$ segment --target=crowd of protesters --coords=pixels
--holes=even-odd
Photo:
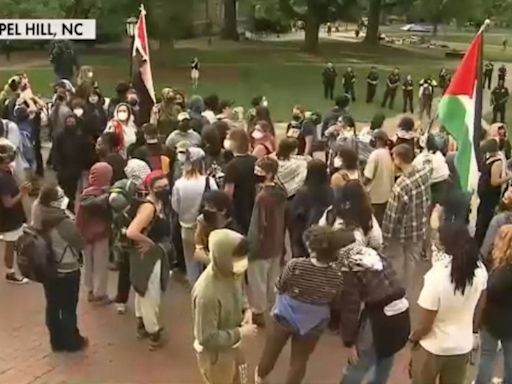
[[[362,383],[368,375],[373,384],[387,383],[397,353],[406,347],[412,351],[411,375],[413,384],[464,384],[470,354],[481,340],[482,354],[476,384],[491,383],[499,342],[505,357],[505,382],[512,380],[512,302],[512,190],[507,189],[511,174],[506,166],[510,153],[505,125],[497,124],[482,140],[482,171],[478,188],[479,204],[474,238],[469,228],[470,196],[461,189],[454,164],[455,144],[445,130],[420,136],[412,118],[402,117],[393,136],[382,129],[385,117],[378,113],[369,126],[358,130],[349,112],[349,96],[337,97],[334,108],[323,115],[295,105],[285,133],[279,139],[265,97],[255,97],[247,114],[216,95],[188,97],[176,89],[164,88],[149,117],[141,116],[138,93],[127,83],[117,84],[115,98],[105,99],[89,67],[76,84],[62,79],[56,83],[50,106],[35,96],[25,73],[10,78],[2,95],[3,118],[0,123],[0,239],[4,242],[6,281],[21,284],[29,282],[15,268],[15,245],[29,227],[45,238],[51,251],[53,272],[42,280],[47,303],[46,318],[53,352],[86,349],[89,340],[78,330],[77,304],[82,285],[92,306],[115,304],[118,314],[125,314],[131,288],[134,292],[134,334],[147,340],[152,351],[165,341],[159,314],[161,299],[171,275],[183,273],[192,295],[194,345],[199,369],[206,384],[248,383],[249,374],[241,344],[265,328],[266,342],[254,374],[255,383],[266,383],[283,348],[291,339],[292,355],[285,383],[302,383],[310,357],[326,328],[339,334],[349,360],[340,382],[345,384]],[[50,127],[51,152],[45,169],[41,152],[41,128]],[[109,266],[113,261],[118,271],[117,293],[108,292]],[[414,293],[419,266],[430,264],[419,295]],[[416,300],[419,306],[418,322],[411,325],[409,307]],[[55,175],[56,182],[39,183],[45,173]],[[37,199],[27,211],[30,195]],[[438,226],[431,227],[431,217],[437,218]]]

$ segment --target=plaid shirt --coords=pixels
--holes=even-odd
[[[407,241],[419,241],[423,239],[426,231],[431,202],[431,195],[430,186],[433,169],[430,159],[426,158],[421,168],[415,167],[410,171],[400,177],[393,188],[386,210],[383,222],[382,230],[384,240],[396,239],[402,242]]]

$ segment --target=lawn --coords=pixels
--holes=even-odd
[[[437,49],[423,49],[415,47],[390,46],[370,47],[357,43],[337,41],[322,41],[319,55],[307,55],[300,50],[300,42],[256,43],[231,44],[215,41],[211,47],[205,44],[186,44],[170,52],[152,51],[153,74],[157,90],[169,86],[185,91],[189,95],[194,93],[189,84],[189,61],[197,55],[202,63],[200,88],[196,92],[204,96],[216,92],[223,98],[234,100],[238,104],[247,107],[252,97],[258,95],[267,95],[275,121],[287,121],[293,104],[303,104],[307,109],[325,112],[332,103],[324,100],[321,82],[321,72],[326,62],[331,61],[335,64],[340,75],[349,64],[354,68],[358,79],[356,91],[359,100],[351,106],[352,113],[357,120],[366,121],[380,109],[378,105],[382,98],[385,79],[394,66],[400,66],[403,75],[410,74],[418,81],[427,74],[437,75],[441,67],[456,68],[457,61],[444,59],[444,51]],[[93,65],[102,90],[108,95],[112,95],[116,82],[127,79],[128,67],[128,52],[124,50],[113,50],[107,51],[103,49],[81,54],[81,63]],[[37,92],[48,95],[53,76],[50,66],[42,64],[37,66],[21,63],[18,69],[27,71]],[[364,101],[366,94],[366,75],[371,65],[377,65],[381,74],[381,80],[375,105],[367,105]],[[12,74],[14,70],[0,70],[0,76],[5,79]],[[396,112],[401,110],[402,99],[399,93],[395,107]],[[500,54],[498,47],[490,44],[491,54]],[[507,52],[501,55],[502,60],[512,61]],[[337,85],[337,93],[341,92],[340,80]],[[465,43],[454,42],[464,48]]]

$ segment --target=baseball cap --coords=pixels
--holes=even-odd
[[[190,142],[186,140],[182,140],[184,141],[180,141],[176,146],[176,152],[179,153],[186,153],[187,151],[191,146]]]
[[[190,162],[194,162],[205,158],[205,152],[200,148],[196,147],[192,147],[188,149],[188,161]]]
[[[177,118],[179,122],[181,122],[185,120],[189,120],[191,119],[189,113],[187,112],[183,112],[179,113]]]

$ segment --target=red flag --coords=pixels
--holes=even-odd
[[[133,56],[135,71],[133,79],[133,85],[138,94],[139,100],[139,111],[138,115],[140,123],[144,123],[149,121],[151,110],[156,101],[152,75],[150,60],[149,44],[147,34],[145,15],[146,13],[144,8],[141,4],[139,18],[136,26],[134,40],[132,56]]]

